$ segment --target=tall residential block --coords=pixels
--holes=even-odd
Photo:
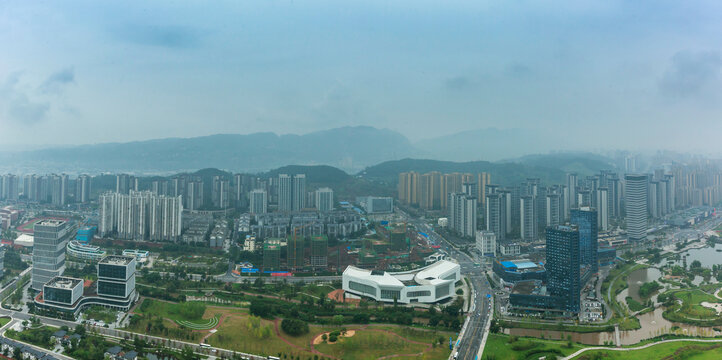
[[[333,190],[327,187],[325,187],[316,190],[314,194],[315,202],[315,208],[322,212],[326,212],[334,210],[334,194]]]
[[[262,214],[267,213],[268,201],[268,195],[266,190],[260,189],[254,189],[249,193],[250,204],[249,209],[250,213],[255,214]]]
[[[474,237],[476,233],[477,223],[477,201],[475,197],[462,193],[451,193],[449,196],[448,206],[449,220],[449,227],[464,237]]]

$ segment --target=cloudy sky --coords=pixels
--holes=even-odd
[[[311,0],[219,1],[23,1],[0,1],[0,146],[71,144],[252,132],[302,133],[348,125],[369,125],[399,131],[413,140],[489,127],[551,130],[569,135],[570,143],[601,147],[722,150],[722,1],[507,1],[372,1],[315,1]]]

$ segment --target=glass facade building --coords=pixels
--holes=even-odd
[[[34,225],[34,241],[32,259],[33,263],[32,276],[32,288],[37,291],[42,291],[45,284],[53,278],[63,274],[65,267],[66,247],[68,242],[75,234],[75,226],[66,221],[58,220],[43,220]]]
[[[547,261],[546,265],[547,285],[547,289],[550,296],[554,297],[558,300],[555,307],[561,310],[577,313],[580,309],[581,280],[580,277],[580,233],[577,225],[567,226],[558,226],[546,228],[546,255]]]

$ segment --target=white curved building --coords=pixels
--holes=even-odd
[[[450,261],[442,260],[426,267],[411,271],[391,273],[383,271],[362,269],[349,265],[345,270],[342,277],[342,286],[343,290],[356,295],[370,297],[377,301],[389,302],[410,303],[416,302],[423,303],[432,303],[446,299],[454,295],[454,284],[461,279],[459,265]]]
[[[71,240],[73,241],[68,242],[67,249],[67,255],[73,257],[81,259],[86,260],[98,261],[107,255],[106,251],[97,246],[87,245],[75,240]]]

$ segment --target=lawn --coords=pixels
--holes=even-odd
[[[707,308],[700,305],[702,302],[719,303],[719,299],[699,289],[681,290],[672,292],[671,295],[675,300],[679,300],[683,302],[681,306],[676,303],[667,309],[664,313],[665,318],[671,321],[675,321],[693,324],[703,326],[707,326],[722,325],[722,320],[713,309]],[[665,293],[668,295],[671,293]]]
[[[217,332],[209,337],[206,342],[213,346],[237,351],[255,354],[277,356],[278,353],[297,356],[302,355],[305,357],[312,354],[302,349],[298,349],[286,343],[280,338],[275,333],[273,322],[256,318],[244,314],[240,316],[232,316],[225,318]],[[301,343],[310,344],[311,337],[313,336],[309,334],[301,337],[305,339]]]
[[[546,355],[548,359],[552,359],[556,356],[567,356],[585,347],[576,343],[572,343],[565,341],[546,340],[535,338],[521,338],[499,334],[490,334],[488,338],[482,358],[488,360],[496,359],[501,360],[516,360],[537,359]]]
[[[118,312],[114,310],[108,309],[101,306],[92,306],[84,311],[87,319],[92,319],[98,321],[104,321],[107,325],[116,321]]]
[[[379,329],[366,329],[357,331],[355,335],[347,338],[343,338],[333,344],[325,343],[314,346],[318,351],[339,358],[351,360],[369,360],[393,354],[420,354],[415,358],[438,359],[448,358],[449,353],[447,344],[445,347],[446,351],[433,354],[429,354],[429,356],[437,355],[434,357],[422,357],[428,348],[430,350],[438,348],[444,348],[443,344],[434,348],[430,349],[430,344],[418,344],[410,342],[403,338],[388,333]]]
[[[9,323],[12,319],[8,317],[0,317],[0,327],[4,326]]]
[[[190,302],[178,303],[166,302],[148,299],[144,299],[143,303],[136,309],[136,313],[146,314],[150,314],[170,319],[174,321],[204,322],[202,320],[207,306],[198,302]]]
[[[718,343],[703,343],[695,342],[681,341],[679,342],[665,343],[652,346],[641,350],[623,351],[600,350],[588,351],[575,358],[581,360],[602,358],[606,360],[622,360],[626,359],[635,360],[681,359],[692,360],[709,360],[722,358],[722,342]]]

